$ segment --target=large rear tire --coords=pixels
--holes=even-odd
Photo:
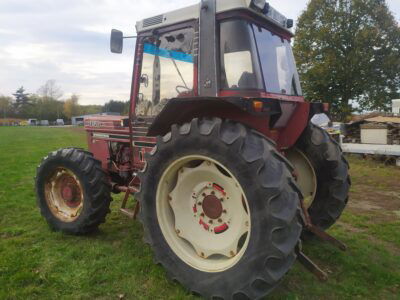
[[[144,226],[145,240],[152,248],[155,254],[156,261],[165,267],[170,278],[178,281],[191,291],[208,298],[237,299],[257,299],[269,293],[289,270],[296,259],[295,248],[299,240],[302,229],[299,219],[299,191],[292,177],[290,164],[276,151],[272,142],[256,132],[237,123],[215,119],[194,120],[181,126],[173,125],[171,132],[157,140],[157,145],[147,159],[146,168],[139,175],[141,182],[141,191],[137,196],[141,205],[139,217]]]
[[[328,133],[321,128],[310,123],[300,138],[295,149],[290,150],[288,157],[295,167],[304,171],[307,176],[306,180],[303,178],[298,178],[298,180],[307,181],[311,187],[316,179],[315,191],[308,203],[308,212],[314,225],[324,230],[328,229],[338,220],[346,206],[349,198],[349,191],[351,184],[349,173],[349,166],[338,143],[332,139]],[[303,167],[290,158],[296,156],[293,151],[305,156]],[[305,166],[309,164],[313,172],[306,171]],[[303,190],[306,199],[311,195]],[[308,190],[313,190],[309,186]],[[298,175],[302,176],[301,171]]]
[[[108,182],[106,173],[102,170],[100,162],[94,158],[92,154],[81,149],[69,148],[51,152],[47,157],[43,159],[37,170],[37,175],[35,180],[37,197],[37,202],[42,215],[52,229],[70,234],[85,234],[96,230],[101,223],[105,222],[105,218],[109,210],[111,199],[111,188]]]

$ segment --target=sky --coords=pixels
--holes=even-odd
[[[47,80],[54,79],[64,92],[63,98],[67,99],[72,93],[80,95],[80,104],[103,104],[111,99],[128,101],[132,74],[134,53],[134,40],[125,40],[123,55],[111,54],[108,47],[111,28],[121,29],[127,35],[135,35],[135,23],[139,20],[197,3],[199,0],[98,0],[0,0],[0,95],[11,95],[22,85],[28,93],[35,93]],[[269,0],[270,4],[288,17],[296,20],[306,7],[308,0]],[[400,23],[400,0],[387,0],[391,9]]]

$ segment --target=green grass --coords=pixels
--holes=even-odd
[[[112,203],[112,212],[98,232],[89,236],[69,236],[51,231],[40,215],[36,206],[33,179],[36,167],[42,158],[50,151],[67,146],[86,147],[85,132],[73,129],[33,128],[1,128],[0,130],[0,299],[118,299],[121,295],[125,299],[195,299],[182,286],[167,280],[165,272],[160,266],[154,265],[151,251],[142,241],[142,228],[137,222],[133,222],[119,213],[120,196]],[[349,250],[345,253],[318,241],[309,242],[304,245],[304,252],[316,261],[331,276],[328,282],[320,283],[298,263],[271,296],[272,299],[351,299],[355,298],[382,299],[400,299],[400,216],[391,213],[391,209],[383,207],[382,210],[374,211],[347,209],[340,223],[330,231],[349,246]],[[352,200],[362,202],[365,196],[364,184],[383,192],[394,189],[400,175],[400,170],[392,167],[387,168],[377,163],[351,158],[353,183]],[[389,204],[396,206],[400,212],[400,197],[392,203],[388,197]]]

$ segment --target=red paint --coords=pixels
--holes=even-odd
[[[208,232],[209,228],[209,225],[205,223],[201,218],[199,221],[199,224],[203,226],[205,230],[207,230]]]
[[[305,100],[303,96],[293,96],[281,94],[269,93],[266,92],[261,90],[220,90],[219,94],[217,95],[220,97],[235,97],[252,98],[250,99],[257,98],[266,98],[271,99],[288,101],[301,102],[305,102]]]
[[[289,148],[293,146],[296,142],[304,130],[308,123],[308,118],[310,110],[310,104],[305,102],[303,103],[298,103],[297,107],[288,122],[283,128],[279,130],[279,138],[277,139],[278,149]]]
[[[217,234],[220,234],[224,232],[229,228],[227,224],[225,223],[222,225],[214,228],[214,232]]]
[[[214,189],[220,192],[221,192],[225,197],[226,193],[222,187],[214,183],[213,186]]]

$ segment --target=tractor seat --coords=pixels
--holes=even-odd
[[[253,89],[257,88],[257,82],[254,73],[244,72],[243,73],[239,80],[238,85],[240,89]]]

